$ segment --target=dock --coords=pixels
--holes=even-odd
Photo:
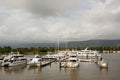
[[[51,64],[53,62],[49,61],[43,61],[42,63],[41,61],[40,67],[43,67]]]

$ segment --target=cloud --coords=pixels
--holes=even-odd
[[[5,1],[1,0],[3,6],[5,6],[13,8],[23,8],[33,13],[34,14],[44,17],[42,16],[58,16],[62,14],[63,15],[68,15],[68,13],[71,9],[75,9],[77,8],[79,9],[80,4],[81,6],[81,0],[74,0],[76,1],[70,0],[3,0]]]
[[[61,39],[74,40],[79,40],[98,39],[119,39],[120,31],[119,33],[120,19],[120,5],[119,7],[120,1],[118,0],[69,0],[18,0],[0,0],[0,36],[1,42],[38,42],[53,41],[57,41],[59,35]]]

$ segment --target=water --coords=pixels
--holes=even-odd
[[[120,54],[103,54],[103,58],[109,62],[108,64],[108,66],[109,64],[108,69],[100,69],[95,63],[89,62],[81,62],[79,67],[77,68],[59,68],[59,63],[56,62],[42,68],[40,68],[34,67],[30,68],[26,65],[24,65],[13,67],[7,68],[1,67],[0,70],[0,80],[119,80],[120,78]]]

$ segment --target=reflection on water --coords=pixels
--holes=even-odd
[[[109,63],[108,69],[104,68],[99,68],[97,64],[92,62],[81,62],[79,67],[77,68],[59,68],[59,63],[55,62],[50,65],[40,68],[41,67],[30,67],[26,65],[17,66],[13,67],[9,67],[5,68],[4,67],[0,67],[0,76],[3,76],[1,77],[0,78],[0,80],[119,80],[120,78],[119,73],[120,75],[120,68],[119,70],[120,64],[120,54],[105,54],[103,55],[104,57]]]
[[[24,68],[25,69],[27,65],[19,65],[21,66],[8,67],[1,67],[0,70],[1,72],[7,75],[7,74],[11,75],[18,74],[24,72]]]
[[[71,80],[78,80],[79,72],[77,70],[79,69],[75,68],[76,69],[72,68],[71,67],[70,72]]]
[[[38,73],[42,71],[42,68],[38,67],[31,67],[27,66],[27,71],[35,73]]]

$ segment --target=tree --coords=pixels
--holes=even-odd
[[[11,47],[9,46],[4,46],[2,49],[3,53],[5,54],[6,53],[10,53],[11,51]]]
[[[0,46],[0,54],[4,53],[3,52],[2,48]]]

